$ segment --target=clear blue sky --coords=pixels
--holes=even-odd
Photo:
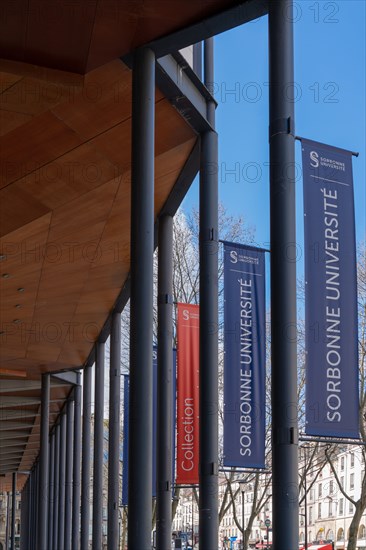
[[[365,239],[365,217],[366,211],[365,174],[366,130],[365,119],[366,13],[364,0],[322,1],[318,2],[303,0],[295,2],[295,77],[297,96],[295,106],[297,135],[360,152],[360,156],[353,159],[355,194],[357,241]],[[216,124],[219,137],[219,196],[231,214],[243,215],[248,224],[255,227],[257,244],[262,245],[269,242],[268,113],[268,57],[267,16],[256,21],[230,31],[215,38],[215,97],[218,102],[216,114]],[[297,199],[297,241],[302,248],[303,238],[302,183],[301,171],[300,143],[297,141],[296,150],[299,177],[296,185]],[[198,186],[195,182],[183,205],[185,209],[198,204]],[[238,175],[226,173],[236,168],[240,167]],[[299,275],[302,276],[303,264],[299,262]]]

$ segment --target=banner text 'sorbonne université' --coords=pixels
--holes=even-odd
[[[306,351],[306,433],[310,435],[340,437],[359,437],[358,348],[356,260],[352,160],[352,152],[307,140],[302,140],[302,147],[304,198],[305,248]]]
[[[224,374],[224,467],[263,468],[265,464],[265,298],[265,255],[263,250],[232,243],[224,243],[224,347],[225,351]]]

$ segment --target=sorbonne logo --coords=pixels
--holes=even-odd
[[[237,263],[238,259],[237,258],[237,252],[233,250],[231,252],[230,250],[230,255],[231,263]]]
[[[310,157],[311,161],[310,163],[312,167],[317,168],[319,167],[319,156],[317,152],[313,151],[310,152]]]

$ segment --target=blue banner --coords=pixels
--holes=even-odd
[[[124,394],[123,415],[123,453],[122,486],[122,506],[128,506],[128,455],[129,413],[129,375],[124,375],[124,389],[123,396]]]
[[[157,449],[157,372],[158,368],[157,355],[157,348],[155,345],[153,348],[153,464],[152,477],[153,483],[152,492],[152,496],[156,498],[156,479],[157,467],[156,463]],[[173,405],[172,426],[172,483],[174,483],[175,475],[174,477],[175,467],[175,447],[176,425],[176,350],[173,348],[173,359],[172,396]]]
[[[358,347],[356,261],[352,158],[351,152],[306,140],[302,140],[305,240],[306,360],[306,433],[310,435],[340,437],[359,437]]]
[[[123,457],[122,500],[122,506],[128,506],[128,438],[129,430],[128,426],[129,418],[129,375],[124,375],[124,399],[123,440]],[[156,498],[156,453],[157,431],[157,349],[154,345],[153,352],[153,459],[152,482],[152,496]],[[172,428],[172,480],[174,483],[175,459],[176,413],[176,350],[173,348],[173,376],[172,381],[173,405]]]
[[[225,354],[224,369],[224,466],[246,468],[263,468],[265,464],[265,293],[265,255],[262,249],[231,243],[224,243],[224,350]]]

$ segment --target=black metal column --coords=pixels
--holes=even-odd
[[[66,414],[67,418],[66,423],[66,445],[65,468],[65,514],[64,537],[64,550],[71,550],[72,511],[72,485],[73,463],[73,427],[74,405],[73,399],[69,398],[67,402]]]
[[[54,510],[55,490],[54,486],[55,464],[55,432],[54,430],[50,437],[50,448],[49,471],[49,482],[48,505],[48,534],[47,539],[48,541],[47,548],[52,548],[53,535],[54,523],[53,525],[54,517]]]
[[[93,550],[102,550],[102,533],[103,511],[103,442],[104,398],[104,353],[105,347],[104,343],[96,343],[96,350],[95,375],[95,396],[94,419],[94,454],[93,477],[93,518],[92,523],[93,527],[92,532],[92,546]]]
[[[91,394],[92,368],[88,366],[83,369],[83,400],[82,433],[82,456],[81,479],[81,506],[80,529],[80,550],[89,550],[89,534],[90,512],[90,473],[91,451]]]
[[[38,512],[37,545],[39,550],[47,550],[48,538],[47,540],[48,530],[48,522],[46,518],[48,518],[48,489],[49,467],[49,412],[50,390],[50,375],[46,373],[42,375],[41,404],[41,423],[39,463]]]
[[[79,371],[77,374],[77,384],[74,389],[74,439],[73,462],[73,483],[72,506],[72,539],[71,546],[72,550],[79,550],[80,546],[80,506],[81,484],[81,470],[80,466],[81,456],[81,375]]]
[[[172,428],[173,406],[172,398],[173,380],[173,355],[172,351],[173,335],[173,220],[171,216],[165,215],[159,219],[158,250],[158,366],[157,399],[157,458],[156,463],[157,467],[156,480],[156,524],[157,550],[171,550],[172,498]]]
[[[32,534],[34,530],[33,525],[33,512],[34,510],[32,497],[33,493],[33,472],[32,470],[29,476],[29,515],[28,528],[28,532],[29,550],[32,550]]]
[[[131,202],[131,303],[130,338],[130,388],[129,453],[128,546],[129,550],[151,550],[152,509],[152,355],[153,311],[153,256],[154,214],[154,137],[155,115],[155,55],[151,50],[144,48],[135,52],[133,68],[132,99],[132,147]]]
[[[53,527],[52,542],[53,540],[52,548],[57,548],[58,535],[59,527],[59,487],[60,489],[59,481],[60,459],[60,424],[55,425],[55,455],[54,478],[54,492],[53,515]]]
[[[210,549],[218,549],[218,380],[218,158],[217,135],[215,131],[209,131],[201,135],[200,198],[200,485],[199,489],[200,547]],[[204,61],[205,84],[208,88],[212,87],[214,78],[213,69],[213,39],[205,40]],[[215,102],[209,102],[207,108],[208,120],[213,128],[215,120]]]
[[[10,546],[11,550],[15,550],[15,529],[16,507],[16,488],[17,476],[16,472],[12,472],[12,504],[11,525],[11,544]]]
[[[112,316],[112,320],[110,342],[110,380],[109,403],[109,441],[108,464],[108,539],[107,550],[118,550],[119,542],[119,466],[120,430],[120,398],[121,370],[120,365],[121,343],[121,314],[115,311]]]
[[[21,495],[21,509],[20,532],[20,549],[25,550],[29,549],[29,541],[28,537],[29,529],[28,531],[29,525],[29,477],[23,488]]]
[[[272,495],[273,517],[273,549],[278,550],[291,550],[298,547],[298,493],[297,422],[296,309],[296,244],[295,221],[295,162],[293,25],[292,0],[277,0],[269,3],[269,52],[270,162],[270,222],[271,244],[271,336],[272,358],[272,463],[273,485]]]
[[[66,431],[67,417],[65,412],[62,413],[60,423],[60,444],[59,453],[60,457],[59,468],[59,494],[58,517],[58,529],[57,550],[64,550],[65,519],[65,493],[66,471]]]
[[[7,495],[7,499],[6,512],[7,510],[6,517],[6,523],[5,538],[6,550],[9,548],[9,540],[10,532],[9,534],[10,528],[10,493],[8,490]]]

